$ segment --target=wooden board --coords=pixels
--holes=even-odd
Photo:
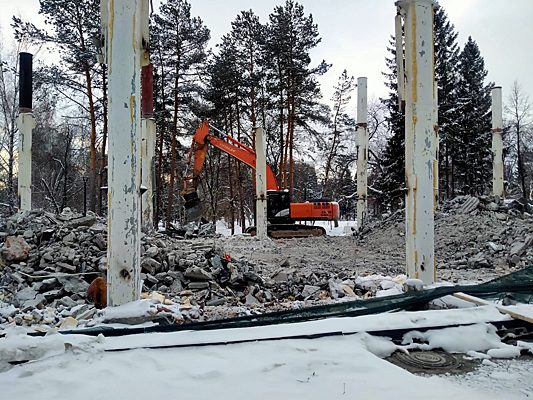
[[[521,314],[512,310],[507,307],[498,305],[471,295],[466,294],[461,292],[458,292],[453,294],[454,297],[479,305],[491,305],[496,307],[501,313],[506,314],[512,317],[512,318],[522,320],[533,324],[533,318],[529,316]]]

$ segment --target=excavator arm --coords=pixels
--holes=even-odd
[[[204,121],[197,129],[193,137],[193,141],[189,155],[189,165],[193,165],[192,174],[186,174],[184,179],[183,196],[185,200],[186,218],[190,221],[199,219],[201,215],[201,204],[197,192],[198,180],[203,170],[206,155],[208,150],[208,146],[211,145],[217,148],[249,166],[255,171],[256,167],[256,156],[255,152],[252,148],[241,143],[232,137],[219,131],[211,134],[208,122]],[[267,190],[279,190],[275,175],[270,166],[267,163]]]

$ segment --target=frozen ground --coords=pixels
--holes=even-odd
[[[418,327],[454,321],[479,323],[463,328],[458,328],[443,335],[438,332],[426,334],[427,346],[448,346],[450,351],[472,349],[483,353],[513,347],[501,343],[485,320],[506,318],[489,306],[475,309],[389,314],[385,315],[337,319],[279,326],[220,331],[140,335],[117,338],[51,335],[40,338],[28,338],[21,329],[10,330],[6,339],[0,340],[0,371],[0,391],[5,399],[131,399],[154,398],[206,399],[214,397],[220,400],[257,399],[427,399],[524,399],[533,394],[533,382],[526,377],[533,364],[531,360],[506,362],[490,360],[478,371],[467,376],[427,377],[414,375],[381,359],[399,348],[405,351],[418,345],[397,346],[386,338],[376,338],[364,333],[315,339],[292,339],[221,345],[194,346],[181,348],[149,349],[140,347],[206,343],[248,338],[264,338],[312,332],[354,332],[379,328]],[[8,359],[32,359],[33,361],[10,368],[4,362]],[[108,350],[126,348],[138,349],[118,352]]]

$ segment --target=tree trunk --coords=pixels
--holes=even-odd
[[[167,221],[166,222],[168,227],[172,218],[173,204],[174,190],[174,186],[176,170],[177,154],[176,155],[177,147],[177,128],[178,120],[177,122],[178,110],[178,90],[179,86],[178,81],[179,68],[177,65],[175,73],[176,73],[174,89],[174,107],[172,132],[171,145],[171,159],[170,174],[168,192],[167,217]]]
[[[243,185],[242,173],[241,162],[236,162],[236,175],[238,184],[237,187],[239,199],[239,214],[240,224],[243,232],[244,231],[246,222],[245,219],[245,209],[244,198]],[[238,98],[236,102],[237,130],[237,140],[241,143],[241,135],[240,112],[240,108],[239,101]]]
[[[517,122],[516,126],[517,144],[517,154],[518,168],[518,172],[522,194],[522,197],[527,198],[527,195],[523,162],[521,140],[520,122]]]
[[[96,180],[97,170],[96,131],[96,119],[93,95],[92,90],[92,80],[88,63],[84,63],[84,69],[86,81],[86,86],[89,105],[90,122],[91,126],[90,141],[90,158],[89,181],[89,207],[94,213],[96,210],[96,186],[97,178]]]
[[[67,205],[67,201],[68,195],[67,197],[68,183],[68,176],[69,170],[68,159],[71,149],[71,141],[72,141],[70,129],[67,125],[67,143],[63,157],[63,183],[62,198],[61,209],[64,209]]]
[[[280,86],[279,101],[279,140],[280,146],[279,150],[280,154],[279,159],[279,175],[280,187],[283,187],[284,183],[285,170],[284,157],[283,158],[284,150],[284,120],[283,115],[284,111],[283,90],[283,75],[281,67],[281,62],[278,58],[278,81]]]

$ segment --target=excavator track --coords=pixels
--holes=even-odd
[[[274,239],[295,238],[315,237],[322,236],[326,235],[326,231],[323,227],[298,224],[273,224],[267,226],[267,232],[268,236]],[[256,235],[256,226],[251,226],[246,229],[245,232],[254,236]]]

